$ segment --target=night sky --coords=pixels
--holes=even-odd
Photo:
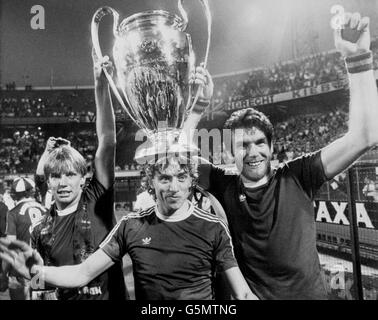
[[[176,0],[62,0],[0,0],[1,8],[0,31],[0,59],[1,81],[3,85],[8,82],[15,81],[17,86],[24,86],[25,80],[35,86],[49,86],[52,78],[54,86],[92,85],[91,56],[90,21],[96,9],[104,5],[110,5],[119,12],[122,19],[138,12],[155,9],[162,9],[178,14]],[[364,14],[370,14],[377,11],[377,0],[319,0],[209,0],[213,17],[213,33],[209,61],[209,70],[214,75],[270,64],[280,60],[286,60],[293,57],[293,43],[292,39],[296,39],[300,48],[308,51],[310,47],[322,50],[333,49],[332,35],[329,24],[331,6],[336,3],[343,4],[348,11],[359,10]],[[185,5],[188,10],[189,26],[187,30],[191,35],[198,62],[202,59],[205,45],[205,20],[198,0],[186,0]],[[46,22],[45,30],[32,30],[30,23],[33,16],[29,10],[36,4],[44,6]],[[110,51],[112,42],[111,17],[104,19],[100,37],[105,53]],[[309,47],[308,34],[314,35],[313,45]],[[377,19],[374,19],[372,25],[373,33],[377,28]]]

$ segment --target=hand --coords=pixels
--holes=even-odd
[[[106,77],[103,71],[104,67],[112,78],[113,75],[114,69],[112,62],[110,61],[108,56],[104,56],[103,59],[99,59],[93,47],[92,49],[92,55],[93,63],[94,77],[95,81],[102,82],[106,83]]]
[[[194,84],[195,88],[194,92],[196,93],[199,87],[199,99],[204,100],[211,100],[211,99],[213,95],[214,88],[214,84],[212,80],[212,78],[207,69],[204,68],[204,64],[202,63],[201,62],[200,66],[196,67],[195,71],[191,76],[189,82],[190,84]]]
[[[336,49],[345,57],[348,57],[356,55],[362,54],[369,51],[371,42],[370,31],[369,25],[370,21],[369,17],[363,17],[362,19],[360,13],[352,13],[346,12],[341,14],[341,19],[343,23],[342,28],[336,28],[334,31],[334,37]],[[355,42],[345,36],[346,33],[350,33],[358,40]]]
[[[54,137],[49,137],[46,144],[45,151],[45,152],[50,153],[55,147],[55,142],[56,138]]]
[[[4,260],[12,269],[16,273],[21,276],[27,279],[31,278],[30,270],[34,265],[43,266],[43,260],[37,251],[32,249],[28,244],[22,241],[16,240],[11,241],[3,239],[0,239],[0,259]]]
[[[46,144],[45,151],[45,152],[49,153],[54,149],[60,146],[61,145],[66,145],[70,146],[70,141],[66,139],[59,137],[57,138],[53,137],[49,137],[49,138]]]

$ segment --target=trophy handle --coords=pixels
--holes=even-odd
[[[99,28],[99,24],[103,17],[109,14],[113,16],[113,32],[114,36],[118,36],[119,15],[114,9],[108,6],[105,6],[98,9],[93,16],[91,24],[91,34],[93,47],[98,58],[102,60],[104,57],[100,46],[98,32]],[[112,77],[107,71],[105,67],[101,67],[104,73],[115,96],[124,110],[135,123],[140,124],[130,113],[124,102]]]
[[[203,64],[204,62],[204,68],[208,67],[207,66],[208,58],[210,47],[212,28],[212,18],[209,5],[208,0],[200,0],[201,3],[204,9],[205,14],[207,22],[207,41],[205,54]],[[187,14],[182,5],[182,4],[184,0],[178,0],[178,8],[182,16],[183,20],[183,29],[184,31],[188,23],[188,18]],[[199,96],[200,90],[200,88],[198,88],[194,99],[190,108],[188,111],[189,113],[197,102]]]

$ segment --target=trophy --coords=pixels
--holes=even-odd
[[[135,14],[125,19],[119,25],[119,14],[113,9],[107,6],[98,9],[92,18],[91,31],[92,41],[95,52],[99,58],[103,58],[99,42],[98,31],[100,21],[104,16],[109,14],[113,16],[113,31],[114,37],[113,56],[116,74],[116,81],[111,77],[107,71],[103,69],[115,96],[126,113],[137,125],[147,137],[147,141],[136,151],[135,158],[138,163],[144,163],[157,155],[172,152],[192,152],[198,149],[190,143],[184,144],[179,144],[178,139],[186,120],[198,98],[199,90],[195,93],[193,85],[189,83],[190,74],[195,71],[195,55],[192,48],[191,37],[185,30],[188,24],[188,16],[182,5],[182,0],[178,0],[178,7],[181,17],[162,10],[147,11]],[[207,22],[207,43],[204,61],[206,67],[210,47],[211,29],[211,15],[207,0],[200,0],[203,6]]]

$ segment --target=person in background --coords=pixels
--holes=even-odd
[[[39,203],[35,199],[35,185],[34,181],[28,178],[18,177],[12,182],[11,193],[12,197],[15,201],[15,207],[8,212],[6,231],[6,236],[8,240],[13,240],[17,239],[30,244],[32,226],[38,223],[46,212],[46,209]],[[9,292],[11,300],[29,300],[29,283],[22,278],[18,277],[10,272],[9,277]],[[4,270],[7,269],[6,263],[4,263]]]
[[[8,208],[4,202],[3,201],[3,196],[4,195],[0,194],[0,238],[4,238],[6,235],[6,226],[7,220]],[[1,258],[0,261],[0,292],[5,292],[8,288],[8,278],[5,272],[3,272],[2,263]]]
[[[4,202],[4,199],[2,194],[0,194],[0,237],[5,237],[6,235],[6,224],[7,218],[8,208]]]

